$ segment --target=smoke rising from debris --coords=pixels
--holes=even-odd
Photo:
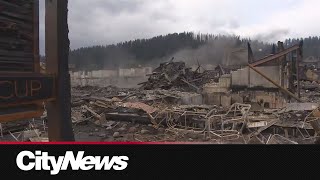
[[[174,61],[184,61],[188,66],[197,65],[199,61],[200,66],[201,65],[208,64],[216,66],[219,64],[223,64],[228,52],[232,51],[235,48],[240,48],[240,45],[238,45],[236,40],[231,38],[225,37],[226,38],[215,39],[217,40],[212,40],[196,49],[189,48],[185,49],[183,49],[175,53],[164,58],[152,61],[153,62],[157,64],[161,62],[165,62],[170,60],[173,56],[174,57]]]

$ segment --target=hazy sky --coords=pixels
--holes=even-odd
[[[254,38],[271,42],[275,42],[290,37],[295,37],[318,36],[320,31],[320,25],[318,21],[320,18],[320,0],[69,0],[69,22],[71,49],[79,48],[83,46],[111,44],[127,40],[131,40],[141,38],[149,38],[158,35],[163,35],[168,33],[188,31],[218,34],[234,34]],[[44,48],[44,4],[45,0],[40,0],[40,43],[42,55]]]

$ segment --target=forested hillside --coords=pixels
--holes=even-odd
[[[119,44],[112,45],[85,47],[71,51],[70,54],[70,63],[75,64],[77,69],[86,69],[90,70],[95,69],[109,69],[121,67],[133,67],[139,65],[144,65],[157,64],[160,62],[170,60],[173,56],[178,60],[182,60],[215,64],[221,63],[226,49],[240,47],[246,48],[249,41],[250,43],[256,58],[260,58],[272,52],[273,44],[242,38],[238,36],[230,36],[206,34],[195,34],[191,32],[184,32],[182,33],[175,33],[162,36],[158,36],[150,39],[140,39],[118,43]],[[299,43],[300,39],[304,41],[304,56],[320,56],[320,41],[319,37],[308,37],[310,38],[298,39],[290,39],[283,41],[286,47]]]

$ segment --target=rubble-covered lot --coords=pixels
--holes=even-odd
[[[228,108],[223,108],[219,106],[201,105],[184,105],[180,102],[179,91],[126,89],[121,89],[114,87],[99,88],[97,87],[79,87],[73,89],[73,106],[72,113],[75,135],[79,140],[106,141],[126,141],[149,142],[200,142],[224,144],[313,144],[317,137],[317,135],[311,123],[316,121],[311,117],[318,109],[317,103],[290,103],[285,108],[279,109],[266,109],[252,110],[251,105],[236,103]]]
[[[247,92],[237,92],[237,100],[229,105],[220,97],[221,104],[205,103],[205,97],[201,92],[208,83],[212,83],[219,91],[225,89],[218,86],[217,79],[210,70],[202,73],[190,71],[183,63],[163,63],[149,77],[148,81],[141,84],[141,88],[128,89],[109,86],[97,86],[73,87],[71,92],[72,98],[72,120],[75,137],[77,141],[113,141],[158,142],[200,142],[216,144],[311,144],[316,143],[320,132],[320,112],[319,108],[320,96],[320,89],[317,83],[301,82],[303,91],[301,99],[306,103],[291,102],[280,108],[270,108],[275,106],[265,107],[256,102],[245,101]],[[47,136],[46,113],[42,118],[2,124],[1,135],[3,141],[48,141]],[[212,98],[218,97],[213,94]]]

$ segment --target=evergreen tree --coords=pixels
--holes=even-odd
[[[207,58],[213,63],[220,63],[223,58],[223,51],[227,48],[235,48],[240,47],[247,48],[247,43],[251,44],[253,54],[256,60],[275,52],[275,45],[247,38],[240,38],[240,36],[233,36],[195,33],[191,32],[183,32],[157,36],[150,39],[139,39],[122,42],[110,45],[101,45],[76,49],[70,52],[70,63],[74,64],[77,70],[110,69],[117,68],[122,66],[151,64],[153,62],[160,59],[164,60],[168,60],[176,53],[183,50],[188,49],[194,50],[201,49],[197,55],[201,55],[202,51],[211,55]],[[304,57],[313,56],[320,56],[320,39],[318,36],[310,37],[312,36],[306,38],[288,39],[284,41],[285,48],[287,48],[300,43],[301,39],[304,42],[303,47]]]

